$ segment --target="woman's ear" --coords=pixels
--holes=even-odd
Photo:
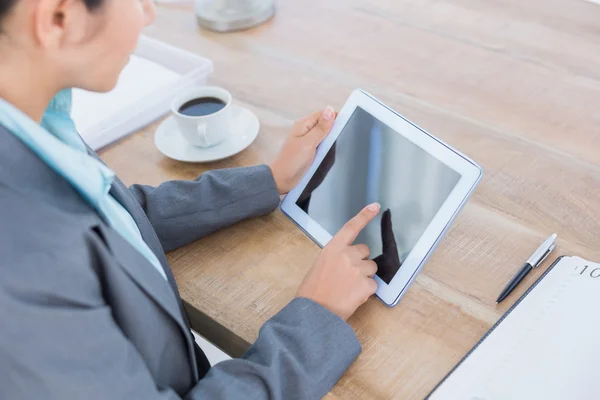
[[[33,17],[33,29],[34,35],[37,41],[42,47],[58,49],[71,43],[77,43],[81,41],[85,38],[87,30],[86,26],[90,22],[89,13],[83,0],[37,0],[31,4]]]

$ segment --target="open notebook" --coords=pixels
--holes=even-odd
[[[558,400],[575,399],[579,400],[600,399],[600,287],[600,264],[592,263],[578,257],[560,257],[543,275],[433,391],[428,398],[432,400],[509,400],[532,399]]]

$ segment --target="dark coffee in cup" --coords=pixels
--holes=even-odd
[[[190,100],[185,103],[180,107],[178,111],[182,114],[188,116],[195,117],[206,116],[217,112],[223,109],[227,105],[224,101],[218,98],[214,97],[203,97]]]
[[[219,144],[230,135],[233,115],[232,110],[232,96],[227,90],[217,87],[209,86],[195,87],[174,98],[170,105],[180,133],[191,145],[206,148]]]

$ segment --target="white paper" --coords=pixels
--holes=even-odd
[[[110,93],[96,93],[75,89],[73,93],[73,102],[72,117],[78,130],[84,139],[91,128],[100,122],[111,118],[123,109],[146,98],[153,92],[173,83],[182,76],[163,66],[133,54],[129,63],[121,73],[117,86]]]
[[[565,257],[546,276],[501,323],[446,380],[431,397],[432,400],[442,399],[493,400],[514,400],[527,399],[562,400],[567,399],[590,400],[600,398],[600,382],[597,378],[600,362],[600,347],[597,340],[600,329],[600,314],[596,306],[600,303],[600,264],[594,264],[577,257]]]

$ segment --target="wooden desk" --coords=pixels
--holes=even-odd
[[[260,136],[248,150],[229,160],[209,165],[182,164],[163,157],[153,146],[154,125],[101,153],[104,159],[128,183],[158,184],[167,179],[193,178],[207,169],[267,163],[274,157],[294,119],[330,104],[340,108],[353,88],[365,88],[420,125],[484,165],[486,177],[401,304],[390,310],[373,298],[350,320],[365,348],[362,355],[328,397],[343,399],[421,399],[545,269],[535,270],[509,299],[497,307],[494,302],[502,287],[532,251],[552,232],[560,234],[557,254],[575,254],[600,261],[600,6],[581,0],[418,0],[308,0],[280,1],[277,16],[271,23],[249,32],[223,35],[200,31],[188,7],[160,7],[156,23],[146,34],[214,59],[215,72],[209,81],[229,89],[237,101],[254,109],[262,123]],[[198,322],[211,324],[213,338],[237,352],[256,338],[260,325],[288,302],[320,249],[278,211],[270,216],[238,224],[169,255],[183,298],[189,303]],[[219,335],[229,332],[239,338],[232,343]]]

